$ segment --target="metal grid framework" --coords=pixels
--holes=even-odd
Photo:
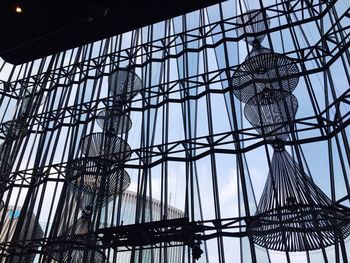
[[[64,262],[97,262],[118,262],[120,253],[131,253],[131,262],[141,262],[144,253],[157,253],[158,262],[169,262],[169,247],[182,246],[182,262],[234,262],[286,262],[348,262],[350,248],[345,239],[349,235],[350,165],[350,147],[348,134],[350,94],[350,2],[343,0],[293,0],[259,1],[230,0],[220,4],[107,39],[17,66],[2,63],[0,74],[0,194],[3,204],[0,214],[1,257],[8,262],[56,262],[52,255],[60,255],[57,260]],[[296,245],[296,238],[279,236],[278,241],[270,231],[271,226],[284,233],[283,218],[303,230],[315,228],[309,239]],[[122,193],[127,187],[137,193],[134,224],[123,226]],[[307,197],[298,205],[289,192],[273,189],[278,185],[288,184],[304,193],[312,189],[314,203]],[[8,207],[20,208],[14,231],[10,232],[4,224]],[[43,229],[43,237],[38,238],[26,222],[28,212]],[[185,218],[169,219],[167,210],[174,206],[184,212]],[[152,198],[160,201],[160,221],[152,216]],[[290,176],[277,168],[283,161],[298,172],[290,170]],[[285,64],[282,73],[269,60],[276,57]],[[326,223],[319,228],[314,225],[320,209]],[[284,114],[278,121],[268,118],[272,103],[275,114]],[[272,73],[260,72],[264,64]],[[326,240],[310,243],[324,235]],[[260,98],[264,93],[273,103]],[[79,230],[83,223],[89,226],[83,231]],[[246,87],[250,87],[249,92],[241,96]],[[85,188],[97,195],[85,192]],[[274,199],[275,192],[281,196]],[[303,251],[297,255],[292,251]]]

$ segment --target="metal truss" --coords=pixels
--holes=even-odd
[[[63,86],[70,86],[75,83],[78,83],[90,78],[94,79],[104,75],[108,66],[117,64],[123,61],[137,61],[141,50],[146,53],[147,59],[141,64],[134,62],[131,67],[143,67],[152,62],[161,61],[173,58],[178,58],[184,54],[190,52],[199,52],[202,50],[216,47],[224,42],[236,42],[252,34],[242,34],[237,37],[223,37],[215,43],[202,45],[198,49],[192,48],[186,48],[177,53],[168,53],[177,46],[188,45],[192,42],[200,41],[204,38],[212,38],[216,35],[224,35],[231,32],[235,32],[242,26],[236,23],[237,16],[223,20],[197,28],[188,32],[182,32],[165,38],[150,42],[142,43],[136,46],[132,46],[127,49],[66,66],[44,73],[31,76],[27,78],[17,80],[10,82],[0,82],[0,94],[16,98],[20,97],[18,93],[21,85],[25,83],[29,87],[37,87],[41,90]],[[299,53],[303,62],[314,59],[321,61],[323,57],[327,57],[330,61],[334,60],[348,47],[349,27],[338,28],[338,25],[349,18],[350,10],[348,9],[343,14],[314,46],[298,50],[293,51],[287,54]],[[287,2],[282,2],[273,6],[267,7],[263,10],[275,13],[270,19],[276,19],[287,16],[296,15],[300,15],[303,19],[283,25],[280,25],[270,29],[269,32],[279,31],[286,28],[296,27],[309,22],[318,20],[322,18],[327,14],[336,1],[313,1],[311,7],[306,0],[294,0]],[[152,57],[152,53],[157,53],[160,52],[166,54],[160,59],[156,59]],[[341,36],[344,32],[347,35],[341,37],[338,41],[337,36]],[[60,83],[59,79],[65,79],[65,84]],[[51,87],[45,87],[49,81]],[[185,43],[183,39],[191,39]],[[77,81],[76,76],[82,77]],[[261,32],[258,34],[265,34],[268,32]],[[93,75],[88,73],[93,71]]]
[[[306,0],[276,1],[268,6],[257,0],[260,11],[271,24],[268,29],[257,32],[245,32],[238,20],[248,8],[247,1],[231,0],[227,3],[236,9],[230,12],[225,11],[225,4],[201,10],[194,15],[196,22],[191,26],[191,14],[163,22],[160,27],[150,26],[33,62],[11,68],[8,80],[0,80],[0,141],[3,145],[0,157],[8,162],[0,165],[2,178],[0,182],[4,207],[0,216],[0,255],[11,263],[21,257],[27,260],[34,255],[39,262],[50,262],[50,244],[69,241],[76,250],[82,249],[85,240],[94,249],[102,251],[111,262],[118,263],[118,255],[124,253],[130,256],[131,262],[142,262],[145,251],[151,251],[152,262],[173,262],[167,256],[171,248],[181,248],[181,262],[209,262],[212,255],[220,263],[229,262],[230,252],[227,247],[233,239],[238,241],[240,260],[245,263],[259,262],[259,256],[267,262],[273,262],[267,249],[258,249],[254,243],[249,227],[257,218],[256,186],[251,171],[250,155],[260,150],[267,167],[271,170],[271,147],[279,136],[288,136],[283,146],[287,148],[305,173],[316,168],[309,167],[305,150],[313,144],[323,145],[327,156],[327,175],[321,183],[329,184],[328,197],[334,204],[348,206],[350,193],[349,173],[350,147],[348,132],[350,121],[350,70],[350,6],[340,1]],[[136,135],[129,132],[120,135],[120,139],[131,144],[130,159],[118,163],[118,169],[125,169],[130,175],[136,194],[131,222],[122,224],[123,193],[113,196],[107,205],[99,200],[92,209],[91,230],[81,234],[67,233],[79,220],[83,211],[76,193],[71,192],[72,185],[67,180],[67,168],[72,161],[83,157],[81,150],[82,138],[100,129],[96,123],[100,117],[99,113],[115,107],[132,119]],[[234,97],[232,80],[244,57],[252,50],[245,41],[249,37],[266,36],[265,46],[274,52],[288,57],[300,71],[284,77],[260,81],[264,83],[298,78],[302,84],[303,103],[309,103],[309,107],[294,119],[271,125],[261,125],[260,129],[270,131],[266,133],[244,123],[242,102]],[[143,88],[139,94],[123,104],[116,103],[126,94],[110,95],[109,78],[121,68],[136,73],[142,78]],[[306,262],[311,263],[320,259],[337,262],[348,262],[348,251],[343,239],[331,247],[335,250],[334,257],[327,254],[325,247],[320,248],[320,258],[314,259],[309,251],[305,252]],[[174,189],[173,177],[182,177],[182,217],[172,219],[170,210],[174,208],[171,200]],[[229,206],[222,200],[225,193],[222,172],[234,171],[234,195]],[[46,220],[41,238],[34,235],[36,228],[26,224],[26,211],[36,214],[35,223]],[[17,221],[7,219],[8,210],[21,206]],[[216,112],[226,116],[224,128],[218,129]],[[290,251],[284,251],[282,257],[292,263]],[[25,109],[27,92],[33,105]],[[337,68],[344,78],[337,83]],[[313,30],[310,37],[304,30],[310,26]],[[159,202],[159,207],[151,202],[155,195]],[[226,216],[226,210],[235,211],[234,216]],[[204,198],[211,198],[212,206],[207,205]],[[313,223],[313,218],[301,223]],[[250,259],[242,259],[246,253]],[[345,88],[337,90],[342,83]],[[2,237],[11,235],[11,240]],[[201,124],[206,127],[203,134]]]

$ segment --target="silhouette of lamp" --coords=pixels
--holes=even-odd
[[[234,73],[232,80],[232,86],[234,95],[240,100],[246,104],[252,97],[261,92],[266,88],[291,92],[295,89],[300,78],[294,75],[300,72],[299,71],[298,67],[294,61],[288,57],[280,54],[265,52],[258,53],[255,49],[254,53],[257,53],[257,55],[249,57],[241,64],[237,68]]]
[[[252,46],[259,46],[262,42],[266,35],[265,31],[268,30],[270,22],[268,15],[262,11],[256,9],[252,9],[241,15],[236,21],[239,26],[238,30],[239,30],[241,34],[246,34],[245,39],[248,44]]]
[[[21,97],[21,100],[19,108],[19,116],[22,117],[26,117],[30,115],[31,115],[31,111],[34,106],[43,104],[45,100],[45,96],[40,96],[40,94],[39,92],[35,92],[34,93],[33,88],[27,88],[25,83],[23,86],[24,91]]]
[[[89,209],[85,209],[80,217],[74,225],[67,230],[65,234],[61,236],[56,240],[49,242],[46,246],[46,250],[49,256],[53,259],[59,262],[70,263],[79,263],[83,262],[92,263],[102,263],[106,261],[106,257],[104,253],[96,247],[96,242],[90,240],[89,234],[92,228],[91,223],[91,217],[92,211]]]
[[[10,176],[11,168],[10,164],[5,160],[5,156],[0,156],[0,198],[2,198],[2,196],[4,193],[6,189],[6,187],[10,180],[9,181]],[[4,145],[6,144],[2,144],[1,146],[0,144],[0,151],[4,150],[5,149]]]
[[[130,159],[131,155],[131,149],[127,142],[115,135],[110,133],[99,132],[93,133],[85,136],[82,140],[81,145],[81,149],[84,154],[89,157],[98,157],[112,160],[116,161],[123,162]]]
[[[244,115],[251,125],[255,127],[258,132],[265,135],[267,139],[280,139],[284,141],[288,139],[288,123],[295,118],[298,107],[298,102],[296,97],[292,94],[286,91],[280,90],[275,90],[266,88],[261,92],[252,97],[246,104],[244,108]]]
[[[130,118],[124,113],[118,110],[103,110],[101,111],[100,111],[97,117],[97,123],[102,129],[108,133],[117,134],[122,134],[127,132],[131,129],[132,125],[132,122]]]
[[[4,134],[5,138],[5,140],[9,141],[13,141],[17,140],[26,136],[28,131],[27,128],[27,124],[22,120],[10,120],[12,121],[8,121],[2,124],[2,133]]]
[[[310,176],[303,172],[298,163],[296,163],[287,151],[283,149],[274,152],[268,177],[254,218],[248,225],[247,231],[254,243],[267,249],[292,252],[297,251],[307,251],[319,249],[332,245],[340,240],[349,236],[350,232],[349,210],[333,203],[317,185],[313,181]]]
[[[111,74],[108,79],[109,83],[109,92],[112,97],[113,95],[113,101],[121,106],[129,101],[138,94],[142,88],[142,82],[138,75],[130,70],[122,69],[118,69]]]
[[[109,162],[109,160],[105,160],[94,157],[83,157],[74,160],[68,163],[66,169],[66,180],[71,183],[76,194],[75,195],[81,207],[92,206],[96,204],[99,195],[103,205],[111,197],[125,191],[129,186],[131,181],[128,173],[117,164]]]

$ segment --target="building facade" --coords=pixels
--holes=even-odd
[[[3,217],[4,215],[4,222],[0,234],[0,243],[4,243],[13,241],[13,238],[21,211],[22,207],[18,207],[8,206],[8,208],[0,213],[0,216]],[[34,213],[28,213],[25,220],[24,224],[28,225],[28,231],[20,234],[20,240],[27,240],[32,238],[39,239],[43,237],[43,231],[41,226],[37,220],[38,219]],[[26,263],[31,263],[35,261],[35,254],[30,254],[20,258],[16,256],[12,256],[11,259],[13,263],[21,263],[24,259]],[[30,247],[31,248],[35,249],[36,246],[34,242]],[[4,257],[0,262],[8,262]],[[21,252],[19,249],[14,252]]]

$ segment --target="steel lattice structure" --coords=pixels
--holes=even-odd
[[[2,62],[0,69],[0,197],[0,246],[1,262],[61,262],[118,262],[120,253],[129,253],[131,262],[171,262],[171,248],[180,246],[182,262],[348,262],[350,258],[347,238],[350,233],[350,147],[348,129],[350,122],[350,3],[345,0],[290,0],[260,1],[231,0],[152,25],[17,66]],[[130,225],[123,216],[123,192],[127,189],[137,192]],[[167,210],[175,207],[183,212],[184,218],[171,218]],[[159,200],[160,208],[156,210],[151,199]]]

